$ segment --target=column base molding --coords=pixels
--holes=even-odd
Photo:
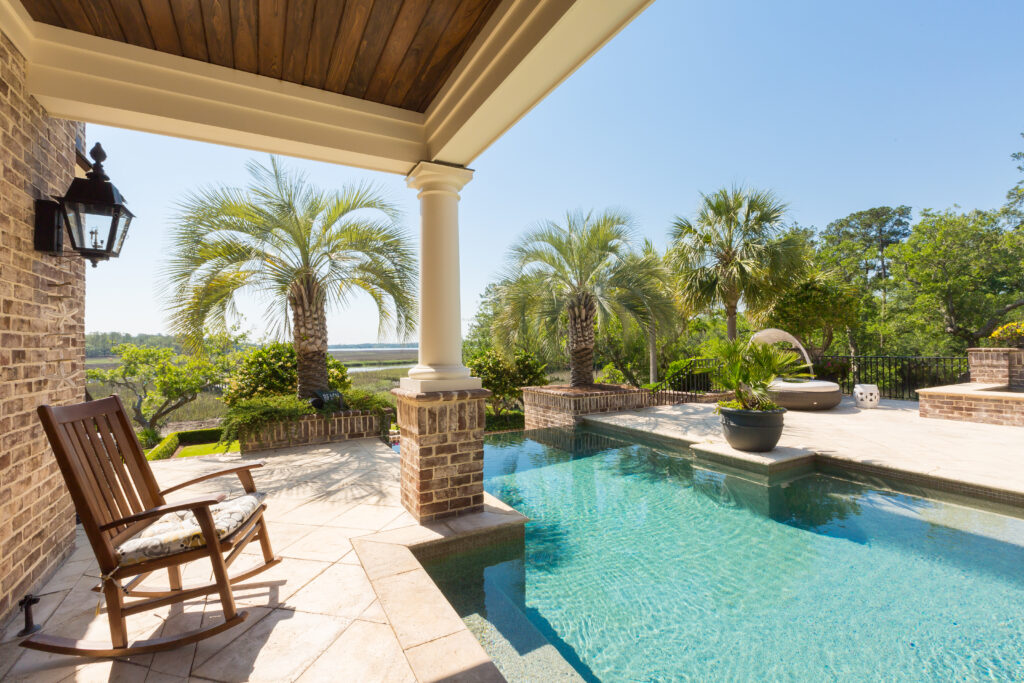
[[[455,379],[418,379],[410,377],[401,377],[398,389],[413,394],[419,394],[445,392],[483,390],[480,378],[470,377]]]

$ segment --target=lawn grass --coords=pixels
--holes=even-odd
[[[207,455],[221,454],[225,452],[224,445],[217,443],[207,443],[205,444],[197,444],[183,447],[179,452],[176,457],[191,457]],[[239,452],[240,446],[238,441],[234,441],[227,447],[227,452]]]

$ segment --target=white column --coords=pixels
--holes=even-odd
[[[408,186],[419,191],[421,222],[421,242],[419,302],[419,361],[400,382],[400,388],[417,392],[446,391],[481,388],[480,380],[470,376],[470,372],[462,363],[459,257],[458,214],[459,190],[472,179],[473,172],[466,168],[424,161],[419,163],[407,177]]]

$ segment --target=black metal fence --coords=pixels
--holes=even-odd
[[[969,381],[968,357],[922,356],[826,356],[814,366],[816,378],[833,381],[839,384],[844,394],[851,394],[855,384],[877,384],[882,399],[917,400],[917,389]],[[652,392],[652,405],[659,405],[710,400],[715,393],[721,391],[714,381],[714,372],[719,362],[712,358],[692,358],[677,367],[674,373],[671,369],[666,377]]]
[[[923,356],[826,356],[814,368],[818,378],[837,382],[844,393],[851,394],[855,384],[874,384],[878,386],[881,398],[917,401],[917,389],[958,383],[967,380],[969,370],[968,357]]]
[[[685,361],[672,364],[665,378],[651,391],[651,405],[667,405],[691,402],[704,402],[705,396],[710,401],[712,395],[721,390],[714,381],[714,372],[717,368],[719,361],[713,358],[690,358]]]

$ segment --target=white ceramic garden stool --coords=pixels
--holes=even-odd
[[[877,385],[871,384],[855,384],[853,391],[853,395],[858,408],[868,409],[877,407],[880,399],[880,395]]]

